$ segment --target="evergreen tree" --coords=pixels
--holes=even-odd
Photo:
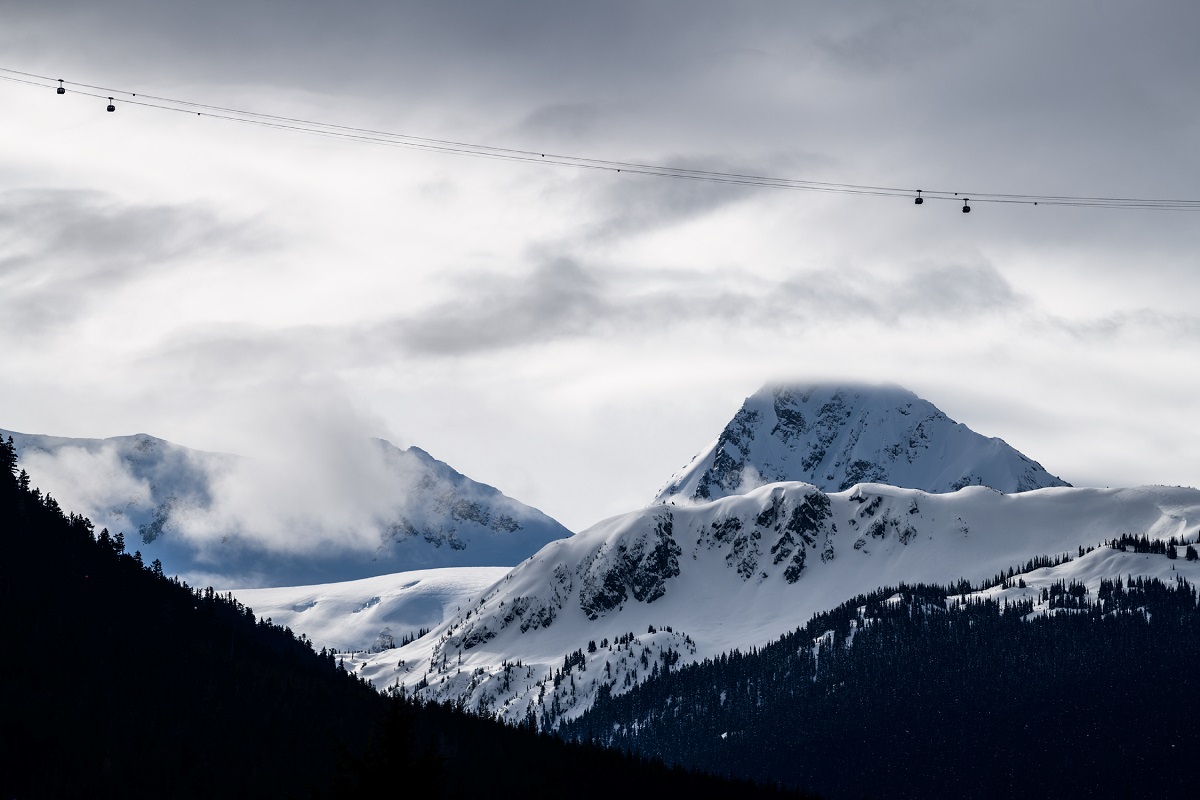
[[[18,465],[15,444],[11,434],[6,443],[0,436],[0,469],[6,469],[13,476],[17,476]]]

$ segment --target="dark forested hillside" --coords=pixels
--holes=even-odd
[[[188,796],[223,797],[307,796],[311,787],[327,787],[334,778],[339,749],[352,753],[364,747],[381,700],[374,691],[338,669],[331,656],[321,657],[288,631],[255,619],[253,612],[210,591],[195,591],[161,575],[161,571],[126,552],[122,534],[97,533],[85,518],[63,514],[55,500],[29,488],[26,475],[14,480],[9,464],[0,464],[0,524],[4,553],[0,576],[6,656],[3,661],[3,726],[8,765],[2,779],[5,796]]]
[[[920,586],[884,590],[852,601],[759,651],[732,654],[661,675],[621,696],[602,696],[590,712],[561,730],[564,737],[598,740],[677,763],[805,787],[830,797],[1193,797],[1199,781],[1194,756],[1200,746],[1200,700],[1193,677],[1200,662],[1200,616],[1195,589],[1185,581],[1103,582],[1098,597],[1090,597],[1082,585],[1060,585],[1047,592],[1051,614],[1026,620],[1027,604],[969,603],[947,610],[948,588]]]
[[[509,728],[450,709],[385,697],[340,669],[330,654],[313,652],[306,641],[262,619],[230,598],[179,583],[125,550],[124,536],[94,529],[86,519],[64,513],[53,499],[30,487],[27,475],[18,476],[11,442],[0,441],[0,633],[7,646],[0,670],[0,724],[6,765],[0,772],[0,792],[5,797],[236,798],[347,796],[374,790],[430,796],[553,796],[608,797],[613,785],[666,794],[682,791],[748,796],[778,793],[692,774],[595,747],[570,746],[552,737]]]

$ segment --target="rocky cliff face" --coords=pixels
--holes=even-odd
[[[938,493],[955,491],[967,485],[984,485],[1007,494],[1067,484],[1001,440],[983,436],[950,419],[936,407],[906,390],[892,386],[791,385],[765,387],[747,400],[719,436],[685,468],[674,475],[656,498],[656,502],[705,501],[749,491],[768,483],[794,480],[808,482],[826,491],[841,491],[860,483],[880,483]]]

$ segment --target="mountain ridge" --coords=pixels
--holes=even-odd
[[[528,718],[567,719],[582,712],[605,686],[616,695],[643,677],[672,650],[685,662],[762,645],[855,594],[905,582],[953,583],[962,579],[975,583],[993,578],[999,571],[1045,557],[1059,557],[1129,532],[1157,539],[1193,537],[1200,528],[1200,491],[1180,488],[1084,489],[1056,487],[1009,495],[979,485],[941,494],[867,483],[841,493],[825,493],[807,483],[772,484],[704,504],[654,505],[601,522],[569,539],[552,543],[514,569],[468,607],[414,643],[367,660],[362,671],[381,686],[395,686],[518,722]],[[553,677],[566,662],[587,664],[587,678],[563,684]],[[620,638],[620,648],[596,655],[592,644]]]

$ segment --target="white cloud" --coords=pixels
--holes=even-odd
[[[79,513],[83,509],[101,513],[105,518],[120,521],[131,506],[145,506],[151,499],[151,489],[146,480],[134,477],[129,471],[114,446],[108,445],[93,450],[80,447],[62,447],[53,452],[35,450],[27,452],[21,457],[21,467],[29,473],[38,487],[51,494],[65,511]],[[114,526],[113,534],[119,530]]]
[[[225,434],[238,441],[242,458],[222,465],[208,464],[209,490],[216,502],[206,509],[182,509],[171,519],[185,537],[203,547],[210,547],[232,531],[238,531],[255,544],[280,552],[305,553],[324,548],[370,551],[381,546],[383,533],[405,510],[405,495],[397,489],[413,479],[403,463],[391,462],[371,436],[377,429],[341,398],[321,387],[291,386],[257,390],[253,401],[230,415],[233,427]]]

